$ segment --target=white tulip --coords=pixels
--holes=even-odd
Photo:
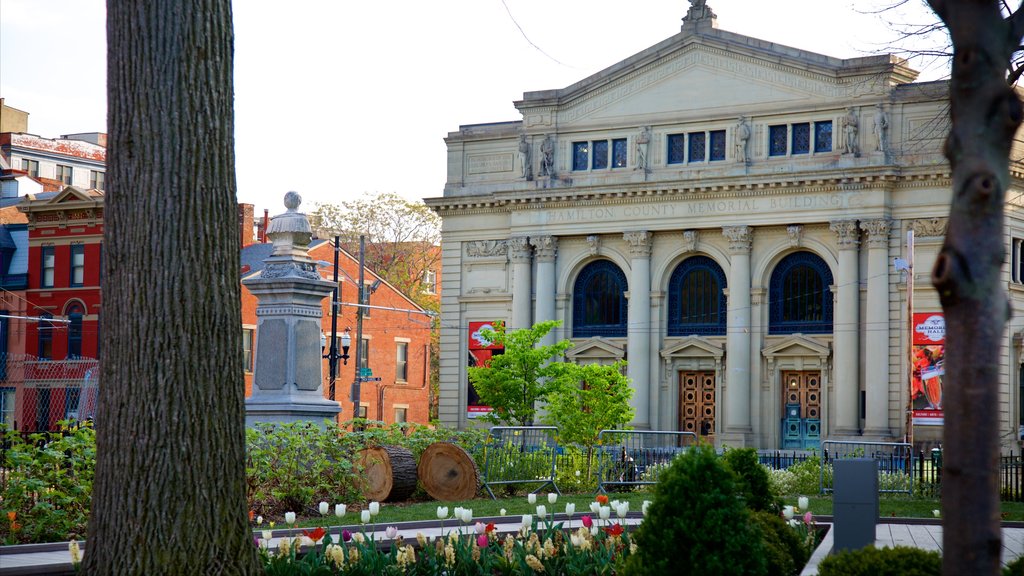
[[[380,511],[380,503],[375,501],[369,503],[369,511],[372,516],[378,515]]]
[[[445,519],[448,517],[449,511],[448,507],[437,506],[437,515],[438,519]]]
[[[532,515],[527,514],[522,516],[521,524],[523,528],[530,529],[532,526],[533,520]]]
[[[465,523],[470,523],[473,517],[473,513],[472,509],[464,508],[461,512],[461,520]]]
[[[941,516],[941,512],[939,509],[935,509],[932,511],[934,517],[939,517]]]
[[[336,504],[334,511],[336,517],[341,518],[346,514],[347,508],[346,504]]]
[[[619,518],[625,518],[628,513],[629,509],[629,501],[623,502],[619,504],[616,508],[616,513]]]
[[[319,504],[319,511],[321,515],[325,515],[328,514],[329,510],[329,505],[326,501],[321,501]]]
[[[363,524],[370,522],[371,518],[371,512],[368,510],[362,510],[361,512],[360,519]]]
[[[795,519],[790,519],[788,522],[790,526],[795,528],[799,526],[799,522]]]
[[[559,495],[556,493],[548,493],[547,497],[550,504],[555,504]]]
[[[798,508],[803,511],[809,510],[809,498],[805,497],[806,496],[802,496],[798,498]]]
[[[599,515],[600,519],[604,520],[608,520],[610,517],[611,510],[609,506],[601,506],[599,510]]]
[[[507,513],[506,509],[502,508],[501,508],[499,512],[500,516],[505,516]]]
[[[262,516],[262,515],[258,516],[257,515],[256,524],[261,526],[264,520]]]
[[[596,537],[597,536],[599,531],[598,527],[595,525],[590,528],[590,532],[592,536]]]
[[[262,530],[261,533],[264,540],[267,541],[271,540],[273,536],[272,531],[273,530]]]
[[[570,540],[574,548],[578,548],[582,545],[583,539],[582,537],[575,533],[571,533]]]
[[[566,515],[571,516],[575,513],[575,504],[571,502],[565,504],[565,511]]]
[[[649,500],[644,500],[642,504],[642,508],[641,510],[643,515],[646,516],[649,508],[652,502]]]
[[[596,514],[600,513],[599,512],[600,506],[601,506],[599,502],[594,501],[590,503],[590,509],[591,513]]]
[[[286,512],[285,515],[285,522],[289,524],[294,524],[296,520],[296,514],[293,512]]]
[[[536,504],[536,501],[537,497],[535,493],[530,493],[527,495],[528,503],[532,505]]]
[[[783,515],[786,520],[791,520],[794,515],[794,508],[791,506],[784,506],[783,511]]]
[[[537,516],[542,518],[546,517],[546,506],[544,505],[537,505],[536,510],[536,512]]]

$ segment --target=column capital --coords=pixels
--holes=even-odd
[[[860,222],[860,228],[868,233],[868,243],[870,248],[880,248],[888,246],[889,237],[889,233],[891,226],[891,220],[884,218],[864,221]]]
[[[751,249],[753,233],[753,228],[746,225],[738,226],[724,226],[722,229],[723,234],[729,241],[729,252],[736,254],[743,254],[748,253]]]
[[[835,220],[830,222],[830,228],[837,236],[837,242],[840,250],[845,250],[856,249],[860,243],[860,237],[857,219],[848,219],[846,220]]]
[[[632,258],[649,258],[651,253],[652,243],[652,234],[648,231],[628,231],[623,233],[623,238],[629,245],[630,254]]]
[[[558,238],[555,236],[547,236],[533,237],[529,239],[529,244],[533,246],[537,262],[544,263],[554,263],[557,253]]]
[[[699,230],[686,230],[682,232],[682,249],[683,253],[695,252],[699,243]]]
[[[513,236],[508,239],[509,256],[512,263],[529,263],[532,255],[532,248],[529,242],[529,238],[525,236]]]

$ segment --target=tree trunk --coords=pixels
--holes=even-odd
[[[1010,310],[1001,270],[1005,258],[1004,203],[1009,181],[1009,156],[1013,136],[1021,120],[1021,102],[1006,82],[1006,70],[1021,34],[1009,20],[1003,20],[997,0],[928,0],[949,29],[954,47],[950,96],[952,127],[944,149],[952,169],[953,198],[946,238],[931,275],[943,305],[947,329],[943,487],[943,573],[949,575],[995,575],[999,573],[1001,540],[998,472],[1000,359]]]
[[[229,0],[109,0],[107,8],[109,141],[105,222],[100,405],[97,416],[97,463],[84,567],[86,574],[255,574],[261,572],[247,521],[245,490],[244,386],[242,376],[240,294],[233,143],[232,18]]]
[[[407,499],[415,491],[417,480],[417,468],[415,459],[408,449],[398,446],[383,446],[361,450],[356,459],[362,467],[360,474],[360,487],[364,497],[372,501],[399,501]]]
[[[437,442],[428,446],[421,455],[418,467],[418,475],[427,493],[433,498],[443,501],[464,501],[474,498],[479,488],[479,471],[473,458],[460,446],[449,442]]]

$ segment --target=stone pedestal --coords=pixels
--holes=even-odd
[[[255,360],[252,394],[246,401],[246,426],[257,423],[310,421],[320,425],[332,425],[340,411],[339,403],[324,398],[320,337],[323,298],[331,294],[334,286],[332,282],[321,279],[306,251],[311,237],[311,228],[305,216],[296,212],[300,200],[297,193],[289,192],[285,201],[288,212],[273,218],[267,231],[275,246],[261,275],[242,283],[258,298]]]

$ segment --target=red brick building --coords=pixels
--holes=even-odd
[[[380,377],[380,381],[362,383],[360,399],[360,416],[389,423],[406,422],[429,423],[430,389],[429,385],[431,320],[414,301],[382,280],[370,298],[371,307],[363,320],[364,367],[369,367],[373,377]],[[334,398],[341,403],[340,422],[353,418],[353,404],[349,396],[358,364],[355,357],[356,319],[357,286],[355,282],[359,277],[358,258],[342,250],[339,254],[339,281],[341,306],[337,325],[339,335],[348,328],[351,336],[350,359],[346,365],[339,361]],[[251,395],[255,343],[257,298],[242,286],[243,347],[246,352],[246,396]],[[263,260],[270,255],[272,247],[270,243],[257,243],[242,247],[241,263],[243,279],[258,275],[263,267]],[[321,276],[329,280],[333,278],[334,248],[329,241],[316,239],[312,242],[308,251],[313,260],[329,264],[320,268]],[[328,353],[331,328],[330,298],[324,298],[322,328],[325,337],[324,355]],[[330,397],[328,378],[328,362],[324,360],[324,397]],[[379,278],[367,268],[365,275],[366,286],[372,285]],[[240,223],[252,222],[247,219],[240,212]],[[246,239],[247,230],[243,224],[243,244]]]

